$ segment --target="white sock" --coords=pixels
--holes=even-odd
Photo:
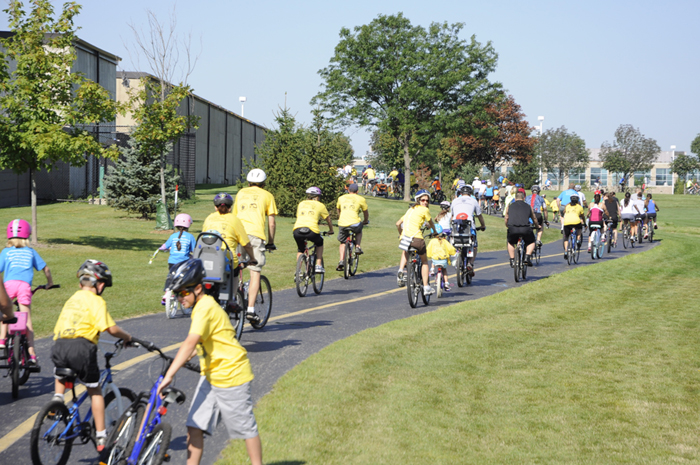
[[[247,313],[255,313],[255,311],[254,307],[248,307],[247,309]]]
[[[61,397],[59,398],[64,399],[64,394],[55,393],[54,396],[55,397]]]
[[[101,430],[103,431],[96,431],[96,438],[105,437],[106,437],[106,430]]]

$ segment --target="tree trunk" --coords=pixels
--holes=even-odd
[[[409,152],[409,139],[405,139],[402,143],[404,151],[405,174],[404,187],[404,201],[410,201],[411,199],[410,193],[411,187],[410,179],[411,167],[411,158]]]
[[[167,210],[166,196],[165,183],[164,172],[165,162],[163,153],[161,153],[160,174],[161,197],[161,200],[163,204],[166,208]]]
[[[30,174],[31,192],[31,203],[32,219],[31,238],[31,242],[32,246],[37,246],[38,242],[38,238],[37,205],[36,184],[35,175],[35,170],[30,169],[29,174]]]

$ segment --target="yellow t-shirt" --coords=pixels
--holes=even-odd
[[[235,331],[227,314],[211,296],[205,295],[195,304],[191,316],[191,326],[188,334],[197,334],[202,339],[196,348],[200,363],[201,373],[209,383],[216,387],[223,388],[238,386],[250,381],[254,378],[246,351],[235,338]]]
[[[564,221],[563,225],[574,225],[581,224],[582,220],[579,216],[584,214],[583,208],[579,203],[574,206],[568,204],[565,208]]]
[[[403,221],[403,231],[401,235],[412,238],[423,238],[421,228],[424,223],[429,221],[432,219],[428,208],[421,205],[419,205],[412,208],[409,208],[405,215],[401,218]]]
[[[257,237],[263,240],[267,240],[265,225],[266,217],[279,214],[274,198],[270,192],[256,186],[241,189],[236,195],[232,210],[236,215],[246,230],[247,234]]]
[[[410,184],[413,185],[417,183],[415,175],[411,174],[413,175],[410,175],[409,180]]]
[[[398,171],[394,170],[390,172],[388,176],[395,180],[398,176]]]
[[[360,211],[367,211],[368,207],[365,199],[361,196],[357,194],[346,194],[339,197],[336,206],[340,211],[340,216],[338,220],[338,226],[343,227],[348,226],[362,222],[359,215]]]
[[[247,233],[240,220],[232,213],[222,214],[214,212],[206,218],[202,227],[203,232],[211,230],[218,231],[231,249],[233,257],[233,268],[238,267],[238,260],[236,252],[236,248],[239,244],[242,246],[248,245],[249,241]]]
[[[298,205],[297,212],[297,219],[294,225],[293,230],[305,227],[318,234],[320,231],[318,224],[320,219],[326,219],[329,215],[329,214],[324,204],[315,200],[304,200]]]
[[[376,173],[374,169],[372,168],[368,168],[364,173],[366,176],[368,180],[374,180],[376,176]]]
[[[449,259],[448,258],[456,253],[456,249],[454,247],[450,242],[445,239],[440,240],[439,237],[435,239],[431,240],[427,247],[427,254],[428,258],[439,260]]]
[[[61,312],[54,328],[54,341],[60,338],[67,339],[84,338],[96,345],[99,339],[99,334],[115,324],[115,322],[107,311],[105,302],[103,298],[89,291],[80,289],[65,304]]]

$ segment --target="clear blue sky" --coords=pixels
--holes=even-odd
[[[198,95],[240,114],[239,96],[246,96],[245,117],[268,127],[274,126],[274,114],[285,102],[302,124],[310,122],[310,100],[320,87],[317,71],[327,65],[337,42],[340,28],[367,24],[379,14],[393,14],[400,11],[414,23],[426,26],[431,22],[464,22],[463,38],[473,35],[481,42],[491,41],[499,55],[498,67],[491,79],[500,81],[522,107],[533,127],[540,115],[545,117],[544,129],[563,126],[583,137],[589,148],[599,147],[603,141],[612,141],[615,129],[621,124],[632,124],[648,137],[655,138],[664,151],[676,144],[678,150],[689,150],[691,142],[700,131],[700,54],[700,2],[695,0],[678,1],[617,0],[577,2],[569,1],[365,1],[342,2],[322,1],[247,1],[201,0],[197,2],[177,2],[178,31],[201,37],[203,53],[190,81]],[[120,69],[136,70],[123,43],[133,42],[128,23],[145,26],[147,8],[166,20],[176,2],[157,0],[83,0],[83,12],[77,17],[80,38],[123,58]],[[369,136],[364,129],[348,130],[357,156],[366,154]],[[3,13],[0,28],[7,31],[7,19]]]

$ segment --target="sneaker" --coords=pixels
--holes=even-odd
[[[321,274],[325,273],[325,269],[320,265],[316,265],[315,268],[315,273]]]
[[[533,265],[533,264],[531,260],[531,256],[528,256],[526,255],[524,262],[527,266],[532,267]]]
[[[3,341],[1,342],[0,343],[0,350],[5,349],[6,347],[6,345],[4,341]]]
[[[65,402],[65,398],[59,395],[55,394],[54,395],[51,400],[52,401],[57,401],[63,403]]]
[[[589,245],[588,248],[588,253],[590,253],[592,249],[591,245]]]
[[[342,263],[339,263],[337,267],[336,266],[336,271],[344,271],[344,263],[340,262]]]
[[[566,252],[564,252],[564,258],[565,260],[568,259],[568,253]]]
[[[646,239],[648,239],[648,233],[645,233],[643,238]]]
[[[427,296],[435,293],[435,290],[429,285],[427,286],[423,286],[423,294]]]
[[[542,243],[539,239],[538,241],[537,239],[536,244],[538,247],[542,247],[543,244]]]
[[[431,276],[435,276],[435,269],[433,268],[430,269],[430,274]]]
[[[510,263],[510,267],[513,268],[514,266],[514,259],[509,259]]]
[[[606,238],[604,235],[602,238],[602,243],[605,244],[606,242]]]
[[[38,364],[36,355],[30,355],[29,364],[35,366]]]
[[[161,305],[165,306],[166,304],[166,299],[167,298],[163,297],[162,296]]]
[[[251,312],[247,311],[246,314],[246,318],[250,321],[255,321],[259,320],[259,318],[257,314],[253,311]]]
[[[400,287],[404,287],[405,285],[405,271],[401,270],[399,270],[397,274],[397,285]]]
[[[658,229],[657,224],[658,223],[654,223],[654,229]]]
[[[356,255],[360,255],[364,253],[363,252],[362,250],[358,245],[357,247],[356,245],[355,250]]]
[[[450,291],[451,289],[451,285],[449,283],[445,283],[444,286],[444,290],[446,291]]]
[[[95,440],[96,448],[97,452],[101,452],[104,451],[107,440],[106,436],[104,437],[97,437]]]
[[[475,275],[475,273],[472,265],[470,264],[468,264],[467,267],[467,272],[471,275],[469,276],[474,277]]]

